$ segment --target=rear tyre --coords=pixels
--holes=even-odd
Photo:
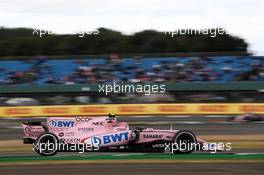
[[[191,153],[195,150],[197,141],[196,137],[191,131],[185,130],[181,130],[183,131],[179,131],[176,135],[173,142],[172,141],[173,149],[174,149],[173,153],[182,154],[187,154]]]
[[[42,133],[44,134],[40,135],[34,144],[34,150],[39,154],[43,156],[50,156],[55,155],[58,151],[59,141],[56,135],[55,135],[51,133]]]

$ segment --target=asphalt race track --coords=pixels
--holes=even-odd
[[[149,175],[172,174],[196,174],[230,174],[234,175],[243,174],[259,174],[263,173],[264,169],[263,165],[264,161],[264,155],[211,155],[205,154],[183,155],[126,155],[122,156],[120,154],[113,156],[77,156],[56,156],[47,158],[45,157],[33,157],[11,158],[4,157],[0,158],[0,172],[4,174],[16,174],[20,175],[31,173],[43,175],[48,174],[64,175],[71,174],[106,174],[110,175],[115,174],[126,174],[130,175],[139,174]]]
[[[5,174],[22,175],[30,173],[30,174],[47,175],[45,174],[68,175],[76,174],[81,175],[93,174],[100,175],[125,175],[123,174],[132,175],[139,174],[148,175],[157,175],[176,174],[193,175],[194,173],[197,175],[211,174],[218,175],[244,175],[242,174],[258,175],[262,174],[264,170],[263,163],[198,163],[139,163],[131,163],[123,164],[109,163],[99,164],[95,163],[91,164],[71,164],[70,166],[66,166],[62,164],[42,165],[27,165],[5,166],[0,166],[1,174]]]
[[[88,153],[81,154],[77,153],[60,153],[52,157],[43,157],[39,156],[30,149],[29,145],[26,147],[22,147],[20,141],[23,135],[23,131],[19,124],[24,121],[30,121],[37,120],[46,121],[42,118],[27,119],[25,118],[10,119],[0,118],[0,174],[19,174],[23,175],[28,173],[65,175],[70,174],[106,174],[110,175],[115,174],[142,174],[146,175],[165,174],[242,174],[263,174],[264,170],[264,144],[263,140],[264,130],[264,122],[242,123],[228,122],[228,116],[154,116],[134,116],[132,117],[120,117],[118,120],[129,122],[131,128],[141,127],[148,128],[150,127],[164,129],[185,129],[193,131],[199,138],[199,136],[214,140],[234,141],[234,147],[232,151],[213,154],[209,153],[195,153],[188,155],[158,154],[136,153],[114,153],[110,152]]]

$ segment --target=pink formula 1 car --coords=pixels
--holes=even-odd
[[[170,151],[174,153],[190,153],[196,150],[211,150],[213,145],[196,137],[192,132],[184,130],[185,131],[175,130],[158,130],[150,128],[145,129],[139,128],[130,131],[128,124],[125,122],[118,122],[113,114],[111,114],[107,117],[87,117],[83,116],[73,117],[51,117],[47,118],[47,124],[43,125],[39,122],[28,122],[22,124],[25,135],[23,140],[25,144],[33,144],[33,149],[39,154],[48,156],[53,155],[59,151],[75,151],[79,152],[86,151],[122,151],[161,152]]]

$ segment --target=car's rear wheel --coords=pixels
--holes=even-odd
[[[172,143],[173,151],[173,153],[184,154],[188,154],[194,151],[196,147],[197,139],[196,141],[196,136],[190,131],[186,130],[182,130],[177,133]]]
[[[45,156],[50,156],[55,155],[58,151],[59,141],[56,135],[55,135],[51,133],[42,133],[44,134],[40,135],[34,144],[34,150],[39,154]]]

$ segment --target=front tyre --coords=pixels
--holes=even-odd
[[[197,141],[196,136],[190,131],[186,130],[182,130],[177,133],[172,143],[173,149],[174,150],[173,153],[183,154],[187,154],[191,153],[195,150]]]
[[[44,134],[40,135],[34,144],[34,150],[39,154],[43,156],[50,156],[55,155],[58,151],[59,141],[56,135],[55,135],[51,133],[42,133]]]

